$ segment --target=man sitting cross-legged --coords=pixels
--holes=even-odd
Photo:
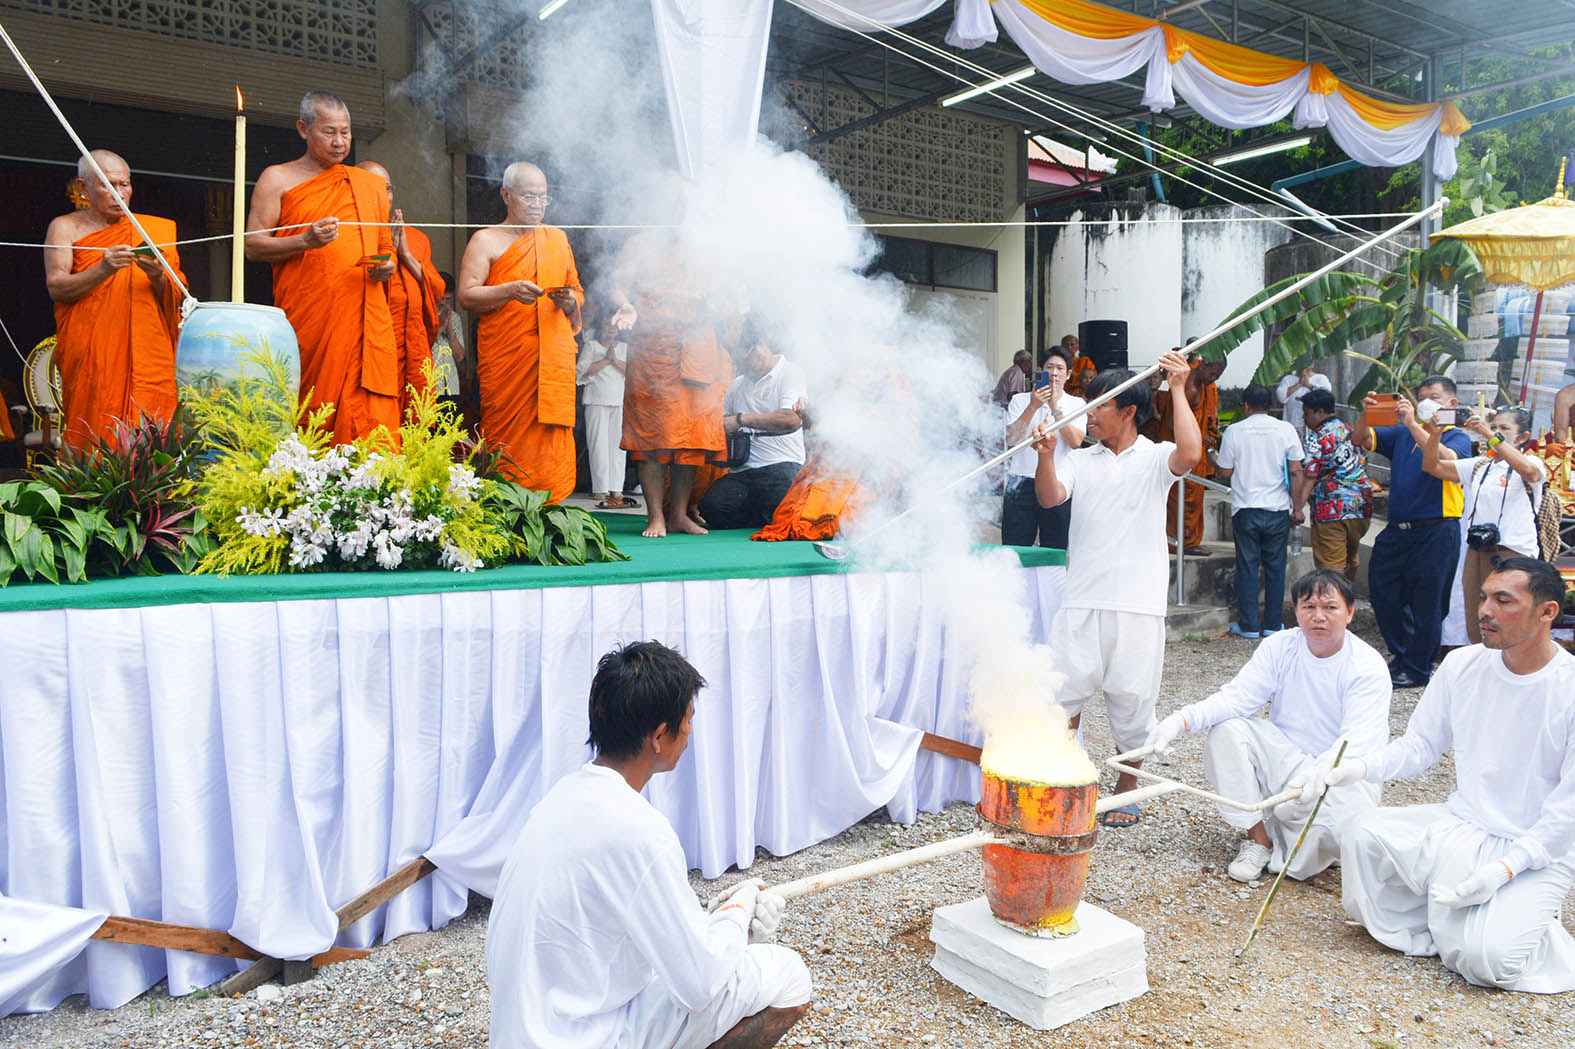
[[[1298,630],[1278,632],[1261,642],[1245,667],[1219,691],[1168,716],[1151,730],[1148,741],[1162,753],[1181,732],[1206,732],[1204,771],[1213,788],[1223,796],[1246,802],[1257,801],[1309,780],[1321,757],[1334,754],[1345,739],[1353,752],[1372,752],[1387,740],[1391,688],[1387,665],[1378,652],[1347,629],[1354,614],[1354,590],[1342,574],[1321,568],[1299,578],[1291,588]],[[1264,815],[1220,805],[1225,821],[1248,835],[1227,873],[1243,883],[1259,876],[1267,864],[1275,873],[1284,868],[1289,853],[1306,822],[1315,797],[1309,793],[1307,801],[1285,804]],[[1339,859],[1339,833],[1353,816],[1378,805],[1379,787],[1353,783],[1329,794],[1288,874],[1306,880]],[[1265,703],[1270,705],[1268,719],[1251,717]]]
[[[1519,557],[1504,559],[1483,582],[1477,612],[1483,643],[1454,650],[1440,664],[1401,737],[1379,750],[1346,757],[1337,768],[1321,767],[1310,788],[1361,781],[1372,783],[1417,775],[1453,747],[1456,785],[1446,803],[1374,809],[1353,820],[1342,834],[1343,900],[1346,912],[1384,945],[1417,956],[1435,955],[1472,984],[1539,993],[1575,991],[1575,940],[1560,921],[1560,911],[1575,879],[1575,658],[1549,637],[1566,588],[1557,570],[1546,561]]]
[[[706,682],[679,653],[656,642],[640,642],[604,655],[590,687],[589,718],[594,760],[560,780],[533,809],[501,873],[488,927],[486,955],[492,1006],[490,1044],[495,1049],[704,1049],[741,1020],[769,1009],[790,1009],[806,1004],[812,991],[809,971],[797,952],[771,943],[785,903],[751,879],[740,883],[707,915],[688,886],[684,853],[670,823],[639,793],[654,774],[673,770],[687,747],[697,694]],[[791,1016],[772,1026],[784,1031]]]

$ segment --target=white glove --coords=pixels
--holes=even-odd
[[[1335,767],[1333,756],[1326,756],[1314,768],[1311,779],[1304,790],[1304,797],[1309,792],[1315,797],[1322,794],[1325,789],[1339,787],[1364,780],[1368,770],[1368,765],[1365,759],[1358,756],[1347,756]]]
[[[1313,810],[1322,791],[1313,789],[1318,776],[1318,768],[1314,766],[1299,773],[1287,783],[1286,790],[1300,789],[1300,793],[1296,798],[1282,803],[1273,809],[1274,816],[1286,825],[1297,825],[1306,821]]]
[[[1153,726],[1149,731],[1145,741],[1145,746],[1151,746],[1156,757],[1165,758],[1174,741],[1185,729],[1185,719],[1180,711],[1171,714]]]
[[[773,943],[786,906],[786,899],[773,891],[763,890],[756,895],[754,914],[749,926],[748,943]]]
[[[740,926],[746,928],[755,914],[757,897],[764,884],[760,878],[751,878],[741,881],[713,898],[708,905],[708,912],[715,913],[735,905],[744,912],[740,917]]]
[[[1429,892],[1430,899],[1440,906],[1457,909],[1479,905],[1486,902],[1503,886],[1511,880],[1511,870],[1504,862],[1495,861],[1480,867],[1468,878],[1452,887],[1439,884],[1433,885]]]

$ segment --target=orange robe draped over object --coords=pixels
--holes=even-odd
[[[1220,448],[1221,430],[1218,409],[1218,391],[1216,383],[1204,384],[1198,403],[1190,406],[1198,422],[1203,442],[1203,457],[1190,472],[1199,477],[1212,477],[1216,470],[1208,458],[1208,452]],[[1184,548],[1192,548],[1202,543],[1204,534],[1204,487],[1187,482],[1183,512]],[[1167,534],[1173,541],[1175,537],[1176,491],[1183,482],[1171,489],[1167,504]],[[1161,439],[1175,441],[1174,421],[1168,411],[1161,427]],[[1161,395],[1167,402],[1171,397],[1167,392]]]
[[[482,435],[504,447],[511,461],[503,470],[520,485],[550,492],[550,501],[559,502],[574,491],[576,480],[575,418],[577,346],[574,337],[581,323],[578,305],[584,299],[572,251],[563,230],[540,225],[523,232],[492,265],[485,283],[493,285],[528,279],[546,291],[565,286],[576,292],[576,307],[571,316],[544,294],[529,306],[514,300],[480,317],[477,350],[477,372],[480,389]]]
[[[860,476],[858,472],[823,471],[813,460],[802,467],[773,515],[772,521],[752,536],[752,540],[767,541],[800,540],[825,541],[835,537],[844,524],[858,513],[857,498]]]
[[[720,344],[701,297],[678,290],[676,279],[673,287],[641,290],[631,297],[639,318],[629,335],[621,447],[638,458],[694,466],[726,460],[726,439],[722,419],[722,402],[733,373],[730,361]]]
[[[419,391],[425,390],[432,360],[432,346],[439,329],[438,304],[445,294],[446,286],[432,259],[430,239],[421,230],[406,226],[405,233],[409,249],[421,266],[422,276],[418,278],[401,264],[387,283],[388,301],[399,359],[400,381],[400,419],[404,420],[410,403],[411,387]]]
[[[1065,385],[1065,391],[1076,396],[1082,396],[1087,382],[1097,375],[1097,368],[1090,358],[1080,355],[1075,358]]]
[[[278,224],[283,227],[275,236],[293,235],[319,219],[335,215],[341,222],[337,238],[323,247],[308,250],[274,265],[274,303],[285,311],[298,339],[301,361],[301,402],[310,410],[329,403],[336,407],[329,423],[335,443],[347,443],[384,427],[397,436],[402,383],[399,357],[387,292],[360,261],[372,255],[392,255],[386,181],[360,169],[336,165],[283,193]]]
[[[80,451],[95,437],[110,437],[115,418],[135,426],[143,413],[167,420],[176,409],[175,345],[178,334],[180,292],[166,275],[159,293],[139,266],[133,264],[119,270],[74,303],[56,303],[57,344],[54,359],[60,369],[64,395],[64,442]],[[128,219],[82,237],[73,244],[72,271],[79,272],[100,264],[103,249],[122,244],[139,245],[143,242]],[[174,221],[139,214],[137,218],[155,242],[170,245],[162,249],[173,269],[180,274]]]

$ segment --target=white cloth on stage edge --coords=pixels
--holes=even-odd
[[[1167,610],[1166,495],[1179,477],[1170,471],[1169,459],[1176,446],[1170,442],[1156,443],[1141,435],[1118,455],[1102,443],[1073,451],[1055,464],[1056,475],[1072,501],[1067,548],[1068,574],[1063,603],[1067,608],[1102,609],[1163,617]]]
[[[1261,718],[1238,717],[1227,719],[1209,730],[1204,747],[1204,770],[1208,783],[1221,795],[1243,801],[1257,801],[1284,791],[1298,774],[1316,766],[1316,758],[1292,743],[1278,727]],[[1375,785],[1356,783],[1329,790],[1288,876],[1305,881],[1340,859],[1339,846],[1341,829],[1356,815],[1378,806],[1380,789]],[[1283,868],[1306,821],[1287,822],[1278,817],[1273,810],[1260,813],[1219,805],[1218,810],[1227,825],[1245,832],[1261,821],[1272,845],[1269,869],[1276,874]]]
[[[1478,826],[1454,816],[1444,804],[1375,809],[1354,818],[1342,834],[1342,895],[1345,911],[1381,943],[1412,956],[1439,956],[1443,963],[1473,984],[1517,991],[1550,994],[1575,990],[1575,941],[1560,921],[1560,910],[1575,881],[1575,869],[1566,858],[1517,875],[1483,904],[1455,909],[1436,904],[1427,895],[1432,884],[1456,885],[1485,864],[1506,859],[1514,847],[1509,839],[1487,833]]]
[[[92,911],[15,899],[0,895],[0,1018],[15,1012],[46,1011],[72,991],[72,985],[83,977],[79,971],[86,963],[78,958],[107,915],[101,911]]]
[[[356,947],[443,925],[466,910],[468,889],[489,894],[530,805],[586,758],[586,696],[597,658],[616,644],[650,637],[679,648],[710,681],[685,761],[647,791],[676,826],[689,865],[708,877],[753,864],[758,846],[781,856],[832,836],[884,805],[897,822],[979,795],[975,765],[916,749],[922,731],[979,744],[965,715],[966,685],[955,634],[945,630],[945,587],[921,572],[858,572],[800,577],[694,580],[323,599],[8,612],[0,615],[0,807],[8,866],[0,866],[0,890],[13,899],[222,929],[273,957],[304,958],[338,944]],[[171,994],[183,995],[237,970],[237,960],[93,941],[61,981],[29,997],[26,1009],[49,1009],[67,994],[86,992],[94,1007],[120,1006],[167,975]],[[340,935],[334,909],[423,854],[440,869]],[[1023,568],[1032,637],[1045,637],[1058,604],[1065,568]]]
[[[1154,711],[1162,675],[1165,637],[1164,617],[1132,612],[1063,607],[1051,625],[1050,645],[1055,654],[1056,670],[1067,678],[1057,699],[1070,717],[1081,714],[1088,699],[1098,690],[1103,690],[1111,736],[1118,753],[1141,747],[1154,721]]]
[[[808,968],[789,950],[792,963],[742,966],[752,909],[725,906],[707,915],[689,886],[683,851],[669,821],[614,770],[590,764],[558,781],[532,810],[502,870],[486,939],[487,972],[492,1004],[490,1044],[496,1049],[603,1049],[615,1046],[669,1046],[677,1039],[637,1037],[631,1021],[659,1030],[686,1026],[694,1014],[703,1014],[717,1034],[783,995],[808,1001]],[[628,1006],[655,984],[659,989],[640,1017],[630,1016]]]

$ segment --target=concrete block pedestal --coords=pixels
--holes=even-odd
[[[937,909],[933,917],[930,938],[937,946],[931,966],[949,981],[1035,1029],[1051,1030],[1095,1011],[1137,997],[1148,990],[1143,930],[1087,901],[1080,903],[1074,916],[1082,929],[1074,935],[1059,938],[1031,937],[1005,927],[993,917],[983,896],[974,900]]]

